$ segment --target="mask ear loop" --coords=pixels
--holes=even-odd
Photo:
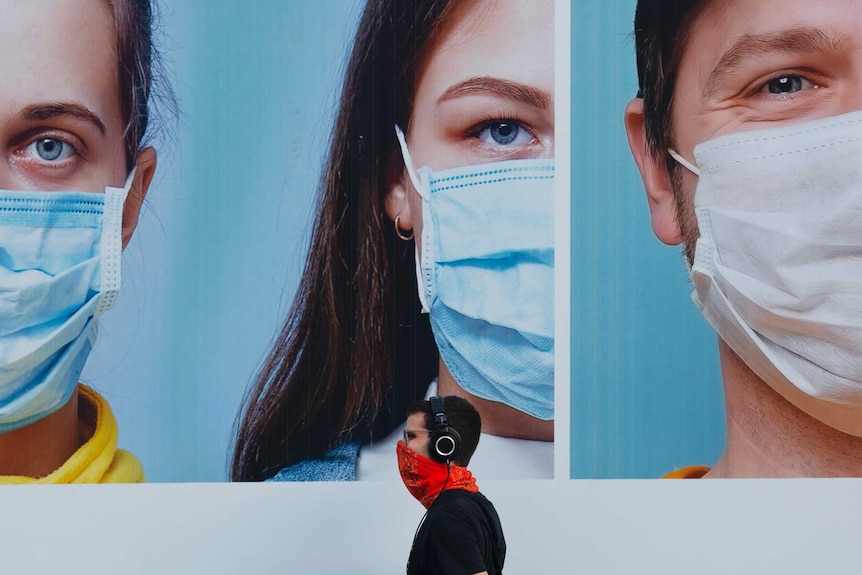
[[[94,315],[96,317],[109,310],[114,306],[120,290],[121,282],[122,227],[125,202],[132,185],[136,172],[135,167],[127,178],[122,188],[106,187],[105,192],[101,246],[101,266],[100,295]]]
[[[700,177],[701,173],[697,167],[671,148],[668,148],[668,154],[678,163],[695,175]],[[688,273],[691,275],[693,264],[689,262],[687,258],[684,258]],[[697,246],[695,254],[696,261],[698,257],[698,253],[702,252],[702,248]],[[699,239],[697,243],[701,244],[701,239]],[[701,235],[703,238],[703,230],[701,230]]]
[[[398,140],[404,163],[413,186],[419,194],[423,201],[423,210],[427,210],[427,204],[430,200],[430,192],[425,189],[415,171],[413,167],[412,159],[409,152],[404,134],[400,128],[396,123],[395,128],[396,136]],[[429,313],[430,309],[425,291],[429,284],[430,278],[424,278],[422,262],[419,251],[418,241],[414,247],[415,252],[416,272],[418,292],[422,313]],[[427,227],[423,234],[423,238],[426,252],[431,246],[427,240],[430,236]],[[430,226],[432,222],[428,221],[424,225]]]
[[[687,169],[695,175],[700,176],[701,173],[698,167],[697,167],[671,148],[668,148],[668,154],[681,165]]]
[[[412,158],[411,158],[404,134],[398,125],[396,125],[395,130],[401,151],[403,160],[412,184],[423,200],[429,201],[430,197],[428,192],[422,184],[413,166]]]

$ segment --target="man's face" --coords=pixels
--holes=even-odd
[[[430,453],[429,448],[431,431],[426,429],[425,424],[425,415],[422,413],[415,413],[410,415],[407,419],[405,430],[405,445],[422,456],[430,459]]]
[[[705,4],[693,23],[679,63],[672,114],[672,133],[676,151],[692,161],[695,144],[726,134],[798,123],[862,109],[862,2],[851,0],[711,0]],[[682,222],[656,222],[654,213],[654,229],[675,229],[690,250],[699,235],[693,209],[693,198],[697,177],[683,169],[679,192],[679,218]],[[677,218],[675,212],[661,216]]]

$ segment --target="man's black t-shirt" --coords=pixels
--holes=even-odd
[[[460,489],[451,489],[443,492],[430,507],[415,537],[407,568],[407,575],[471,575],[485,571],[492,575],[501,575],[505,556],[506,546],[500,521],[493,504],[479,492],[470,492]]]

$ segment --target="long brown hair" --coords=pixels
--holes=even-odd
[[[238,422],[230,479],[251,482],[266,479],[287,465],[318,456],[345,440],[384,437],[402,422],[406,406],[422,396],[437,370],[437,353],[427,316],[420,315],[414,264],[414,244],[396,239],[393,224],[384,213],[384,198],[394,178],[400,176],[402,164],[395,145],[394,128],[396,123],[406,129],[411,115],[414,89],[425,51],[448,17],[455,0],[369,0],[361,17],[342,88],[341,99],[319,195],[312,239],[301,283],[283,328],[245,397]]]

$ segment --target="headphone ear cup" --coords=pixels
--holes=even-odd
[[[460,450],[461,442],[460,434],[454,429],[448,426],[443,426],[436,429],[431,433],[430,440],[429,451],[432,459],[439,462],[444,463],[449,462],[457,457]]]

